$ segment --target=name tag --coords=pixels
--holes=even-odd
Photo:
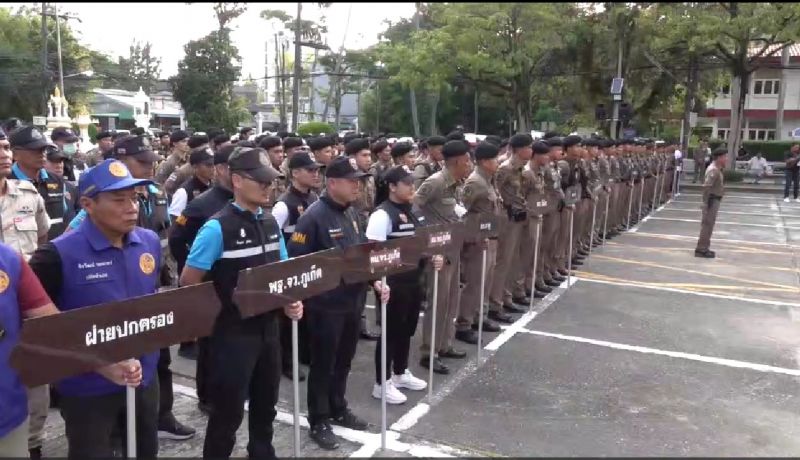
[[[113,265],[113,260],[99,260],[97,261],[82,262],[77,264],[78,274],[78,284],[109,281],[114,281],[116,278],[112,269]]]

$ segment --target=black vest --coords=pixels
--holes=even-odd
[[[148,195],[138,194],[139,208],[139,216],[137,225],[144,228],[152,230],[157,233],[162,240],[165,240],[170,223],[168,212],[168,199],[162,187],[157,185],[147,186]]]
[[[31,181],[38,191],[44,200],[46,212],[50,220],[51,225],[48,234],[48,240],[52,240],[61,235],[70,221],[66,221],[69,207],[65,195],[66,188],[62,179],[52,173],[48,173],[46,178],[42,179],[38,171],[35,181]],[[12,170],[11,179],[19,179]]]
[[[415,214],[412,210],[412,204],[403,205],[395,203],[388,199],[376,208],[386,212],[391,220],[392,226],[391,232],[387,236],[387,240],[414,236],[416,229],[425,226],[425,217],[420,214]],[[419,285],[423,271],[423,262],[421,261],[418,269],[413,271],[406,272],[390,276],[386,279],[388,284],[410,284]]]
[[[204,192],[209,189],[209,185],[202,182],[195,176],[192,177],[182,184],[179,188],[185,190],[187,196],[186,203],[187,205],[195,198]]]
[[[282,230],[285,241],[289,241],[295,228],[297,222],[300,217],[309,207],[312,204],[318,200],[318,196],[314,191],[310,191],[308,194],[304,194],[293,186],[289,186],[291,187],[280,196],[277,201],[285,203],[288,209],[289,214]]]
[[[280,310],[242,320],[239,311],[232,298],[233,293],[238,281],[239,270],[255,267],[280,260],[280,231],[274,218],[268,212],[255,217],[250,211],[243,211],[231,202],[211,218],[218,220],[222,230],[223,250],[222,257],[215,262],[208,274],[213,283],[222,306],[215,325],[215,332],[237,326],[249,332],[258,333],[263,332],[266,338],[277,338],[277,314]]]

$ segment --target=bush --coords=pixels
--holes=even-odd
[[[327,134],[334,134],[335,132],[334,128],[330,124],[322,122],[309,122],[298,126],[298,134],[301,136],[313,135],[314,136],[318,135],[322,133]]]
[[[744,141],[743,145],[748,154],[748,157],[753,156],[760,151],[766,160],[772,162],[780,162],[784,161],[784,155],[796,141]],[[712,151],[720,146],[724,147],[726,144],[724,140],[718,139],[709,139],[709,147]],[[690,155],[693,153],[693,149],[690,149]]]
[[[726,169],[723,171],[723,175],[725,183],[733,183],[742,182],[744,178],[744,172],[734,170]]]

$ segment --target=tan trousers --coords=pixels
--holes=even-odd
[[[544,216],[542,238],[542,242],[540,246],[541,258],[543,266],[543,276],[546,281],[552,280],[552,274],[557,268],[556,250],[558,245],[558,241],[560,220],[560,212],[555,211]]]
[[[524,239],[521,245],[520,269],[519,270],[522,275],[517,277],[515,296],[519,293],[526,294],[526,290],[531,288],[533,283],[534,271],[533,267],[535,251],[537,245],[541,246],[543,221],[543,217],[532,217],[528,223],[528,228],[527,239]],[[541,262],[542,256],[541,251],[541,247],[539,247],[537,266],[535,274],[537,281],[542,281]],[[537,225],[538,227],[538,237],[537,234]]]
[[[49,409],[50,401],[49,385],[42,385],[31,388],[26,388],[28,397],[29,419],[29,425],[28,448],[31,449],[41,447],[43,443],[43,439],[44,429]]]
[[[498,239],[490,239],[487,244],[486,255],[486,266],[484,284],[484,297],[480,301],[481,270],[483,262],[483,252],[482,245],[478,243],[465,243],[462,255],[462,268],[465,284],[461,294],[462,301],[459,307],[459,312],[456,322],[456,330],[469,330],[473,323],[477,323],[480,306],[479,302],[488,303],[489,291],[496,266],[497,246]]]
[[[506,219],[501,225],[498,243],[496,270],[492,281],[489,300],[491,311],[500,311],[504,303],[511,303],[511,299],[507,294],[506,286],[513,271],[515,260],[519,257],[518,250],[523,231],[525,227],[525,222],[514,222]]]
[[[697,244],[696,249],[700,251],[707,251],[710,247],[710,242],[721,201],[714,199],[708,204],[704,204],[702,211],[701,229]]]
[[[575,209],[571,210],[566,207],[560,214],[560,220],[558,241],[557,258],[557,268],[565,270],[567,269],[567,259],[569,255],[570,235],[570,215],[575,213]],[[574,228],[574,216],[573,219],[573,244],[575,239]]]
[[[438,351],[444,351],[451,347],[454,336],[454,322],[458,313],[458,307],[460,299],[460,285],[459,281],[460,269],[460,256],[450,257],[450,263],[446,263],[439,273],[438,288],[438,300],[436,316],[436,334],[434,347]],[[428,302],[428,306],[423,323],[423,343],[420,350],[426,354],[430,348],[430,343],[433,315],[427,312],[432,312],[433,302],[431,297]],[[428,277],[429,283],[433,284],[435,275],[431,272]]]
[[[27,418],[23,423],[4,436],[0,438],[0,458],[29,458],[29,454],[27,442],[26,443],[29,430],[29,421]]]

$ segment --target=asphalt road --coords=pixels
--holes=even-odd
[[[501,333],[485,334],[481,360],[477,360],[476,347],[460,344],[471,353],[466,360],[449,360],[453,373],[435,378],[433,399],[428,400],[426,392],[409,392],[407,404],[389,407],[388,451],[380,450],[380,402],[372,398],[374,343],[361,341],[349,381],[348,399],[354,412],[371,422],[368,433],[336,430],[345,440],[339,452],[321,452],[308,438],[305,426],[300,436],[304,456],[645,456],[800,456],[800,400],[797,389],[800,366],[800,287],[796,254],[800,247],[800,205],[764,195],[729,195],[724,198],[712,244],[717,259],[699,259],[692,256],[700,221],[700,196],[686,191],[634,228],[595,250],[568,288],[565,283]],[[183,442],[162,441],[160,456],[201,456],[206,418],[197,410],[193,390],[194,363],[175,356],[176,416],[199,430],[196,439]],[[291,382],[284,378],[275,440],[279,457],[292,455]],[[51,410],[45,454],[63,456],[66,452],[60,415]],[[427,372],[417,364],[421,326],[412,346],[412,373],[427,380]],[[240,430],[234,455],[245,456],[246,421]],[[305,412],[305,385],[301,384],[301,412]]]

